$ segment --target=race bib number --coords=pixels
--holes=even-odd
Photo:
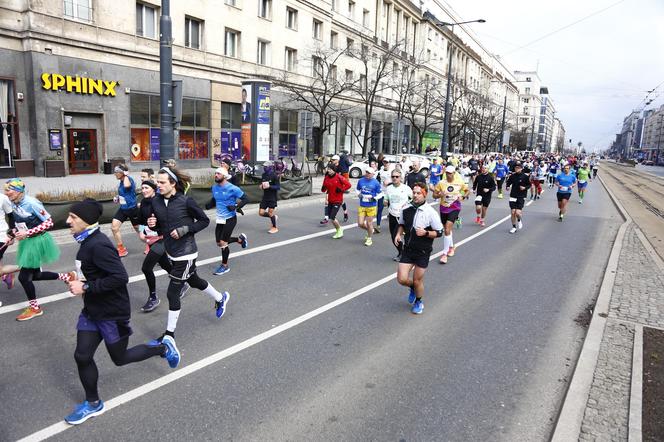
[[[362,201],[367,203],[372,201],[373,199],[374,198],[370,195],[363,195],[362,197]]]
[[[481,203],[482,202],[482,198],[481,196],[477,196],[475,199],[476,204],[477,203]]]
[[[217,224],[226,224],[226,219],[220,218],[217,219]]]
[[[19,232],[23,232],[28,230],[26,223],[20,222],[15,224],[16,228]]]
[[[517,198],[513,197],[510,197],[509,200],[509,202],[517,202]]]
[[[560,189],[561,192],[565,192],[569,190],[569,187],[565,186],[561,186]]]
[[[123,205],[127,204],[125,197],[121,196],[119,196],[118,199],[119,204]]]
[[[580,179],[579,184],[584,184],[587,182],[585,180],[581,180]]]
[[[445,201],[447,204],[451,204],[458,198],[454,195],[447,194],[446,196],[445,194]]]

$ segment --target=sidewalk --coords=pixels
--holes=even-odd
[[[640,441],[642,422],[643,326],[664,329],[664,264],[641,231],[607,187],[609,193],[626,220],[619,232],[611,254],[593,316],[552,440],[557,441]]]

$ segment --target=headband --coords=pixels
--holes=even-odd
[[[164,167],[159,171],[162,172],[163,172],[167,174],[176,182],[178,182],[178,177],[171,171],[169,167]]]
[[[12,190],[23,193],[25,190],[25,185],[23,181],[19,178],[12,178],[8,180],[7,180],[5,185],[5,189]]]
[[[114,171],[114,173],[125,173],[126,171],[119,166],[115,166]]]
[[[151,181],[147,180],[146,181],[142,181],[141,186],[145,185],[150,187],[154,190],[156,191],[157,189],[157,187],[155,183]]]

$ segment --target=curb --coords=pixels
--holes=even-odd
[[[589,393],[593,380],[605,327],[607,321],[610,301],[623,241],[627,227],[633,222],[631,218],[600,177],[600,181],[625,220],[618,230],[607,264],[589,328],[567,392],[551,438],[551,442],[566,442],[579,439]]]
[[[643,327],[640,323],[635,326],[632,365],[632,375],[630,393],[628,425],[628,442],[642,442],[642,421],[643,389],[642,380],[643,382]],[[634,373],[638,373],[638,376],[634,376]]]

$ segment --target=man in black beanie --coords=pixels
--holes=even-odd
[[[173,339],[166,335],[158,346],[139,345],[128,349],[128,341],[132,331],[129,323],[130,315],[130,302],[127,288],[128,276],[113,245],[107,236],[100,232],[98,221],[103,211],[101,204],[93,199],[86,199],[72,205],[67,220],[71,232],[80,246],[76,256],[79,277],[68,282],[70,291],[73,295],[82,296],[84,305],[79,317],[77,327],[77,344],[74,356],[78,367],[79,375],[85,391],[85,401],[77,406],[71,414],[65,417],[66,422],[73,425],[80,424],[92,417],[102,414],[105,410],[97,390],[98,372],[94,359],[94,353],[103,339],[112,361],[118,366],[147,359],[154,356],[161,356],[166,358],[171,368],[176,368],[179,363],[180,355]]]

